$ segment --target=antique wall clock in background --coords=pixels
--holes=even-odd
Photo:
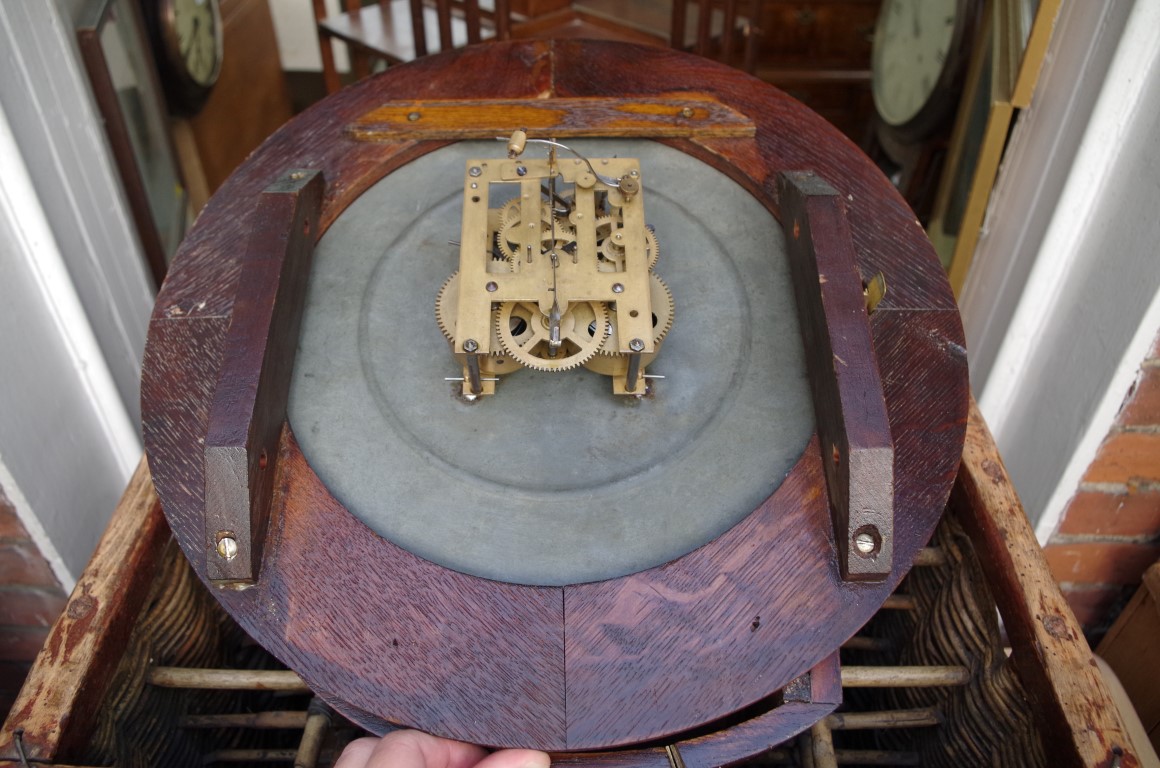
[[[891,175],[922,221],[929,210],[951,122],[960,99],[962,86],[975,42],[982,4],[981,0],[886,0],[882,6],[874,36],[872,59],[872,91],[876,114],[874,135],[875,149],[884,152],[895,172]]]
[[[170,109],[175,115],[189,116],[197,113],[204,104],[219,76],[223,57],[223,30],[218,0],[141,0],[150,39],[166,99]]]
[[[898,193],[845,137],[794,99],[736,70],[676,51],[594,41],[558,40],[473,45],[390,69],[326,99],[295,118],[247,159],[207,204],[174,264],[151,321],[142,382],[143,425],[152,476],[175,536],[199,575],[239,624],[344,715],[375,733],[400,724],[487,746],[524,746],[569,753],[573,765],[721,766],[769,748],[828,714],[841,701],[838,649],[892,594],[942,514],[962,453],[968,399],[962,322],[934,251]],[[882,275],[886,294],[868,303],[863,284]],[[544,150],[552,138],[588,157]],[[513,128],[528,127],[522,156]]]

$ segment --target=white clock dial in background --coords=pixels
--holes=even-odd
[[[954,37],[957,0],[885,0],[876,30],[872,64],[874,72],[873,97],[878,114],[890,125],[899,126],[914,118],[928,101],[940,79]]]

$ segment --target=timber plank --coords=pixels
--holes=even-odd
[[[1013,659],[1032,699],[1045,745],[1051,750],[1054,765],[1128,767],[1140,765],[1121,719],[1074,615],[1051,577],[1047,563],[982,416],[972,398],[962,465],[951,501],[974,542],[1013,646]]]

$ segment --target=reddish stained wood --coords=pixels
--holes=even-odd
[[[731,718],[734,724],[716,728],[712,725],[701,727],[701,736],[679,737],[670,745],[640,749],[629,749],[600,753],[557,753],[552,756],[553,765],[583,765],[587,768],[646,768],[672,766],[676,759],[669,751],[673,749],[687,768],[714,768],[756,756],[796,735],[835,710],[842,700],[839,657],[835,651],[804,675],[796,679],[775,697],[778,701],[754,707],[744,716]]]
[[[982,416],[972,398],[962,464],[951,502],[974,542],[1014,651],[1012,658],[1027,689],[1052,765],[1074,766],[1128,767],[1141,765],[1117,709],[1110,704],[1111,696],[1075,618],[1051,577],[1047,563]]]
[[[860,271],[867,277],[883,271],[890,287],[878,309],[958,309],[934,250],[904,199],[853,143],[832,126],[781,91],[719,63],[669,50],[658,50],[593,41],[554,40],[554,94],[561,98],[600,96],[613,90],[618,97],[633,98],[674,90],[673,83],[688,83],[687,90],[711,91],[718,100],[752,119],[758,127],[753,141],[741,139],[665,140],[669,143],[726,173],[750,191],[780,219],[776,182],[777,171],[809,169],[828,181],[845,196]]]
[[[218,593],[254,637],[263,638],[287,665],[298,671],[311,688],[373,731],[383,731],[386,719],[399,723],[417,723],[450,737],[488,745],[532,743],[547,749],[564,749],[564,694],[562,589],[510,585],[467,576],[426,561],[373,534],[328,494],[288,431],[282,445],[270,543],[260,583],[250,591]]]
[[[252,199],[287,167],[320,168],[329,180],[321,216],[323,229],[366,188],[403,163],[442,144],[438,142],[358,142],[343,134],[345,126],[383,103],[444,98],[666,97],[689,81],[756,123],[755,139],[670,140],[738,180],[776,215],[781,215],[773,179],[779,169],[815,167],[845,194],[860,271],[885,271],[891,290],[871,320],[896,453],[895,571],[880,584],[844,584],[837,578],[816,444],[783,487],[735,530],[684,559],[621,580],[567,588],[563,607],[535,591],[459,576],[414,559],[383,541],[355,520],[319,485],[289,440],[275,511],[258,587],[217,596],[241,624],[344,713],[376,730],[387,720],[482,744],[588,750],[658,739],[713,721],[762,700],[829,654],[860,626],[890,592],[938,519],[958,460],[966,393],[960,325],[934,254],[895,191],[854,147],[798,103],[736,71],[670,51],[586,42],[481,45],[419,60],[337,94],[290,123],[258,150],[212,200],[172,266],[152,321],[143,386],[146,440],[161,495],[179,541],[204,578],[203,469],[198,459],[240,273],[235,259],[253,225]],[[404,639],[387,629],[409,630],[412,643],[403,654],[392,643]],[[510,699],[495,700],[496,684]],[[508,645],[496,645],[502,626]]]
[[[541,138],[633,136],[638,137],[752,137],[756,127],[745,116],[716,101],[710,94],[685,93],[666,97],[631,99],[603,98],[524,100],[427,101],[384,105],[373,110],[349,126],[347,131],[356,138],[367,141],[410,139],[489,139],[510,134],[516,125]]]
[[[251,583],[258,577],[275,470],[273,465],[284,420],[294,360],[324,185],[322,174],[316,171],[289,171],[259,196],[253,218],[254,224],[242,263],[230,329],[224,343],[225,356],[214,391],[205,441],[205,516],[206,572],[210,580],[235,583]],[[228,555],[218,551],[218,543],[226,538],[235,542],[236,551]]]
[[[804,345],[840,569],[843,578],[854,580],[879,580],[889,574],[893,558],[893,447],[881,382],[875,359],[862,282],[856,267],[843,201],[829,184],[810,172],[784,172],[779,175],[779,189],[791,271]]]
[[[89,563],[73,591],[63,614],[58,618],[0,732],[0,762],[18,761],[12,735],[16,729],[23,729],[23,747],[31,761],[51,761],[79,753],[87,744],[98,713],[95,703],[101,700],[126,646],[135,619],[149,593],[169,530],[157,499],[146,462],[142,459]]]

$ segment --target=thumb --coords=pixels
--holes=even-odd
[[[548,754],[541,751],[526,749],[503,749],[485,756],[474,768],[550,768],[550,758]]]

